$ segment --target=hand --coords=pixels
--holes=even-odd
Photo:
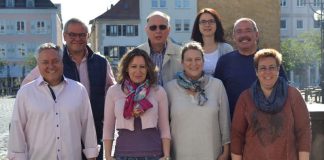
[[[169,160],[171,158],[169,157],[161,157],[159,160]],[[169,158],[169,159],[168,159],[168,158]]]
[[[228,160],[229,156],[228,158],[228,155],[227,155],[223,153],[224,154],[222,154],[216,159],[219,160]]]

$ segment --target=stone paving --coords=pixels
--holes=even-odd
[[[15,98],[11,97],[0,97],[0,160],[5,160],[6,158],[7,151],[7,147],[9,131],[9,123],[11,119],[13,106],[14,104]]]

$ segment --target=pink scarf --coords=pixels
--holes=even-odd
[[[125,119],[129,119],[132,117],[138,117],[145,112],[145,111],[153,106],[146,98],[146,97],[149,93],[150,89],[149,81],[147,80],[143,83],[137,86],[133,83],[130,80],[126,79],[123,84],[125,90],[127,94],[126,100],[124,106],[124,111],[123,115]]]

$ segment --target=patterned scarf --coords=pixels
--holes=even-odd
[[[133,83],[130,80],[126,79],[123,84],[124,87],[123,87],[127,94],[126,100],[124,106],[124,111],[123,115],[125,119],[129,119],[132,117],[138,117],[145,112],[145,111],[153,106],[146,98],[150,91],[150,88],[149,81],[147,80],[143,83],[137,86]]]
[[[283,78],[279,77],[277,81],[273,87],[273,89],[270,96],[267,99],[265,96],[261,88],[259,80],[257,80],[252,84],[251,88],[253,101],[255,102],[257,109],[258,109],[264,112],[274,114],[280,112],[283,108],[284,104],[286,101],[288,94],[288,85],[286,81]]]
[[[204,71],[201,77],[197,80],[193,80],[189,79],[185,76],[184,72],[178,72],[176,75],[177,82],[179,86],[183,87],[184,89],[188,89],[194,92],[198,92],[198,105],[202,106],[208,101],[208,97],[207,99],[204,88],[205,82],[207,77],[204,75]]]

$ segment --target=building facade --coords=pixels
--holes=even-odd
[[[168,14],[171,18],[170,23],[171,27],[170,38],[175,42],[179,44],[190,40],[192,28],[197,11],[197,0],[177,0],[173,1],[161,0],[121,0],[115,5],[110,7],[110,9],[90,22],[92,24],[90,40],[91,45],[94,50],[103,54],[111,60],[112,64],[116,66],[119,60],[126,51],[139,45],[148,40],[145,32],[146,18],[150,13],[157,10]]]
[[[289,38],[297,38],[297,36],[303,33],[310,31],[318,31],[320,35],[320,21],[316,21],[314,18],[314,13],[321,8],[321,0],[281,0],[280,3],[281,8],[280,27],[280,36],[282,40]],[[315,86],[319,85],[320,80],[319,71],[319,63],[314,61],[314,65],[306,66],[306,74],[300,74],[302,75],[294,74],[297,72],[291,71],[289,74],[290,79],[297,87],[302,85],[303,86]]]
[[[61,45],[62,47],[62,23],[60,15],[60,5],[56,6],[49,0],[0,0],[0,60],[5,63],[0,67],[0,88],[4,86],[8,87],[8,88],[19,85],[22,78],[28,73],[31,68],[27,65],[25,61],[34,55],[37,48],[41,43],[50,42]]]

